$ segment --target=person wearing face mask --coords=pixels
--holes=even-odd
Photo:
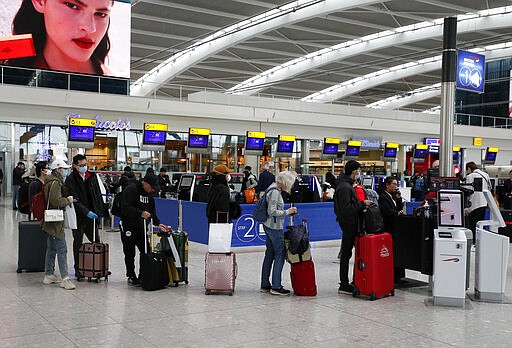
[[[73,157],[73,167],[72,171],[65,181],[67,187],[74,198],[74,207],[77,218],[77,229],[73,229],[73,249],[75,276],[78,281],[81,280],[78,270],[79,263],[78,261],[79,249],[83,242],[83,236],[86,235],[89,241],[93,242],[93,225],[99,217],[106,216],[106,211],[101,192],[100,183],[96,174],[91,174],[88,170],[86,155],[78,154]],[[99,241],[99,235],[96,228],[96,241]]]
[[[67,261],[67,248],[64,230],[64,221],[50,222],[42,220],[42,229],[48,234],[47,239],[47,247],[45,261],[45,275],[43,279],[43,284],[48,285],[55,283],[59,283],[61,287],[67,290],[75,289],[75,285],[71,281],[69,277]],[[64,184],[64,179],[68,174],[70,166],[60,159],[51,163],[52,173],[45,178],[44,189],[45,199],[47,203],[48,209],[63,209],[67,206],[72,204],[74,198],[69,193],[68,189]],[[56,256],[59,265],[60,277],[54,274],[55,270],[55,260]]]
[[[226,223],[231,221],[232,217],[230,216],[228,222],[228,214],[219,214],[217,222],[217,212],[229,212],[230,190],[227,183],[229,182],[231,178],[229,174],[229,170],[227,166],[223,164],[215,166],[211,176],[211,184],[207,196],[206,215],[209,223]]]

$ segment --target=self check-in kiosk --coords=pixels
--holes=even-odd
[[[192,201],[192,198],[194,194],[195,183],[196,179],[195,175],[190,173],[185,173],[180,176],[177,192],[178,190],[178,200],[183,200]]]
[[[434,230],[434,262],[433,285],[433,305],[465,307],[465,303],[466,291],[469,279],[469,255],[467,236],[469,230],[464,227],[464,193],[459,190],[437,190],[438,209],[437,216],[438,228]]]
[[[509,237],[497,234],[497,229],[506,225],[492,194],[489,190],[484,189],[483,192],[490,210],[490,220],[479,221],[476,228],[475,275],[475,297],[477,300],[493,302],[504,302],[505,298],[505,291],[507,279],[507,271],[509,252]],[[488,226],[489,230],[484,229]]]

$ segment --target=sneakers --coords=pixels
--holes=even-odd
[[[43,284],[47,285],[55,283],[59,283],[63,280],[60,277],[54,274],[50,275],[45,275],[43,280]]]
[[[260,290],[261,293],[270,293],[271,289],[271,287],[261,287]]]
[[[338,290],[338,294],[348,293],[352,294],[354,291],[354,286],[351,284],[345,284],[341,285],[341,283]]]
[[[127,279],[127,283],[130,285],[135,286],[140,286],[140,282],[138,278],[136,276],[132,276]]]
[[[65,277],[60,284],[60,288],[61,287],[67,290],[72,290],[76,288],[74,284],[71,281],[69,277]]]
[[[270,294],[275,295],[286,296],[290,294],[290,291],[285,289],[282,287],[278,289],[270,289]]]

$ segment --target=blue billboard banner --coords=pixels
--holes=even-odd
[[[480,93],[484,93],[485,77],[485,56],[480,54],[462,50],[458,50],[458,58],[456,87],[459,89]]]

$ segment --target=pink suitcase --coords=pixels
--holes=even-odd
[[[214,292],[227,292],[231,296],[233,295],[235,286],[235,281],[237,274],[237,266],[235,253],[231,252],[232,253],[207,253],[205,259],[205,294],[208,295]]]
[[[93,222],[93,243],[84,243],[80,246],[78,258],[79,260],[78,271],[81,278],[87,278],[89,281],[94,280],[98,283],[101,277],[108,281],[108,277],[111,273],[109,270],[109,244],[95,241],[96,231],[96,223]]]

